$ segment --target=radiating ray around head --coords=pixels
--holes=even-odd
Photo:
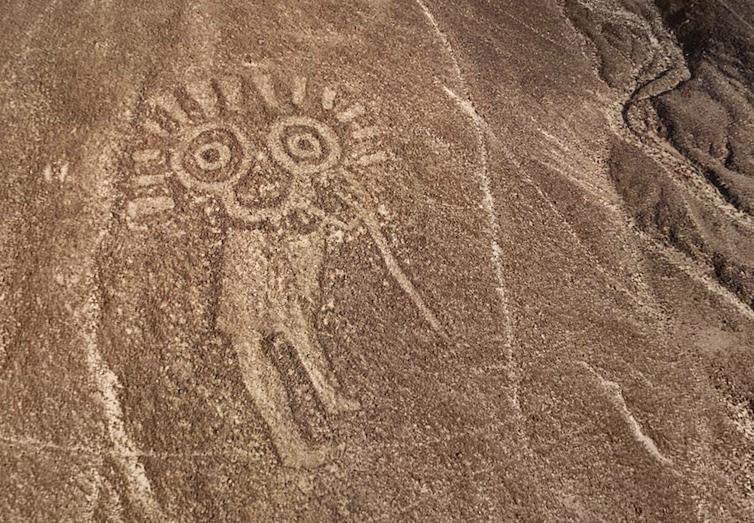
[[[336,116],[339,121],[343,123],[350,122],[357,118],[361,116],[365,113],[365,109],[363,105],[359,103],[357,103],[338,113]]]
[[[175,96],[169,92],[165,94],[161,94],[150,101],[151,105],[157,109],[162,111],[171,119],[180,124],[185,124],[189,123],[190,119],[188,115],[184,110]]]
[[[252,81],[257,91],[266,105],[272,109],[278,109],[279,107],[274,88],[270,75],[257,71],[251,74]]]
[[[135,199],[127,203],[127,214],[129,219],[135,221],[173,209],[176,204],[172,198],[165,196],[152,196]]]
[[[374,126],[365,127],[359,128],[353,131],[352,136],[355,140],[361,141],[376,137],[382,134],[382,130],[378,127]]]
[[[292,103],[298,107],[302,106],[306,98],[307,86],[307,77],[296,77],[293,82],[292,91]]]
[[[219,113],[217,93],[213,87],[211,81],[207,80],[196,81],[188,82],[186,86],[186,92],[190,98],[196,102],[201,108],[204,115],[208,118],[213,118],[217,117]]]
[[[155,175],[146,175],[138,176],[133,179],[131,183],[134,188],[143,188],[150,187],[158,185],[163,185],[169,177],[169,174],[159,174]]]
[[[360,142],[355,142],[351,149],[350,156],[353,158],[361,157],[369,153],[371,150],[375,150],[371,143],[366,141],[362,141]]]
[[[384,151],[380,151],[373,153],[360,156],[355,159],[355,164],[359,166],[368,166],[383,163],[388,160],[388,154]]]
[[[143,130],[153,135],[157,136],[161,138],[170,138],[170,133],[161,124],[154,120],[149,118],[147,118],[143,121],[142,126]]]
[[[132,160],[137,164],[158,163],[162,162],[162,151],[158,149],[144,149],[133,152],[131,156]]]
[[[217,82],[218,89],[221,95],[224,100],[226,109],[233,111],[241,111],[243,104],[243,84],[241,78],[233,75],[220,78]]]
[[[333,110],[336,96],[336,92],[332,87],[327,87],[323,89],[321,104],[323,109],[329,111]]]

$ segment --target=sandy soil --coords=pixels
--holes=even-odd
[[[4,521],[623,521],[742,521],[754,519],[754,77],[754,8],[744,0],[698,2],[674,0],[404,1],[33,1],[8,0],[0,23],[0,166],[0,518]]]

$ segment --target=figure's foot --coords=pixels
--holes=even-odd
[[[302,445],[294,447],[278,448],[279,455],[283,465],[290,468],[301,469],[315,469],[327,463],[331,458],[333,452],[331,448],[326,446],[312,447]]]
[[[323,394],[322,401],[326,412],[330,415],[336,415],[338,414],[357,411],[361,409],[361,403],[357,400],[346,397],[338,393],[333,392],[327,395]]]

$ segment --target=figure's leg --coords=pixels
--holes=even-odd
[[[302,438],[289,406],[288,396],[275,365],[263,351],[261,333],[251,331],[241,337],[234,337],[233,341],[244,383],[256,406],[269,428],[273,443],[285,465],[297,468],[311,468],[321,465],[327,458],[327,448],[311,448]]]
[[[299,358],[309,377],[318,396],[327,412],[331,414],[336,414],[342,412],[354,411],[360,409],[360,403],[343,395],[337,378],[331,369],[328,361],[321,346],[317,340],[316,335],[310,331],[306,318],[298,303],[293,303],[291,307],[291,317],[286,330],[286,334],[293,345]]]
[[[285,465],[296,467],[312,467],[322,464],[326,457],[324,450],[313,449],[303,440],[290,408],[287,392],[276,367],[264,351],[262,346],[263,338],[261,331],[268,320],[264,312],[266,307],[268,260],[264,251],[265,239],[259,231],[229,230],[224,246],[224,262],[218,320],[218,328],[229,336],[237,355],[243,382],[269,429],[273,443]]]
[[[291,268],[295,274],[294,283],[296,289],[291,289],[288,299],[288,317],[285,323],[286,335],[294,347],[302,364],[311,380],[315,390],[327,412],[333,414],[341,412],[359,410],[360,404],[356,401],[345,397],[340,391],[340,385],[318,340],[313,326],[314,318],[312,310],[316,308],[319,291],[319,278],[324,250],[324,237],[321,230],[289,242],[288,247]]]

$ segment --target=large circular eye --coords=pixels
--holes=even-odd
[[[313,174],[327,170],[336,165],[340,157],[341,151],[336,134],[330,127],[316,120],[306,117],[288,117],[279,120],[273,124],[268,137],[268,146],[271,154],[275,161],[292,174]]]
[[[243,158],[244,153],[237,137],[230,130],[222,128],[215,128],[202,131],[192,139],[184,150],[181,160],[182,167],[191,177],[202,182],[211,183],[218,183],[226,181],[234,176]]]

